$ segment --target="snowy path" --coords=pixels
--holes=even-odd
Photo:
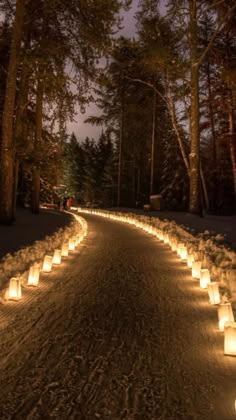
[[[216,308],[209,305],[206,292],[199,289],[196,281],[191,279],[190,272],[168,248],[152,237],[132,227],[93,216],[86,216],[89,230],[83,245],[51,273],[42,275],[41,287],[36,291],[29,288],[20,304],[9,303],[0,307],[0,419],[32,420],[37,419],[114,420],[118,419],[141,420],[188,420],[192,419],[211,420],[230,420],[236,418],[234,403],[236,396],[236,358],[223,356],[223,335],[217,331],[217,319]]]

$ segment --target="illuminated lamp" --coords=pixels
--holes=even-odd
[[[34,265],[30,267],[28,278],[28,283],[26,283],[30,286],[38,286],[39,281],[40,269],[40,265],[36,263]]]
[[[184,245],[180,247],[179,251],[179,255],[182,260],[186,260],[187,258],[187,250],[186,245],[185,247]]]
[[[148,233],[153,234],[153,226],[148,226]]]
[[[78,235],[77,236],[75,240],[76,247],[77,246],[80,244],[80,243],[82,239],[82,236]]]
[[[163,240],[165,244],[168,244],[169,242],[169,237],[168,233],[164,233],[163,236]]]
[[[193,254],[189,254],[187,260],[187,266],[190,268],[192,268],[192,265],[194,261],[194,257]]]
[[[224,328],[224,354],[227,355],[236,356],[236,322],[226,322]]]
[[[61,263],[61,255],[62,251],[59,249],[55,249],[54,252],[52,263],[54,264],[58,264],[57,265]]]
[[[160,229],[159,231],[159,235],[158,236],[159,240],[161,240],[162,242],[163,238],[163,233]]]
[[[69,246],[68,244],[69,248],[70,251],[75,250],[75,240],[76,239],[73,238],[69,239]]]
[[[67,255],[68,257],[69,252],[69,248],[68,243],[64,243],[62,246],[61,255],[62,256],[66,257]]]
[[[217,282],[210,282],[207,287],[208,289],[208,293],[210,301],[211,304],[214,305],[219,304],[221,299],[220,300],[219,286]]]
[[[182,242],[178,242],[177,245],[177,253],[180,257],[180,252],[181,248],[185,246],[186,245]]]
[[[171,247],[173,251],[177,251],[177,249],[178,243],[176,238],[175,238],[172,240]]]
[[[200,275],[201,265],[202,264],[201,261],[194,261],[192,264],[192,277],[195,278],[200,279]]]
[[[201,269],[200,272],[200,287],[204,289],[206,289],[208,285],[209,282],[210,284],[210,274],[208,269]]]
[[[12,277],[10,280],[8,294],[8,298],[11,300],[20,300],[22,297],[21,286],[20,279],[16,277]]]
[[[226,322],[234,322],[234,317],[232,309],[231,303],[223,303],[218,306],[218,313],[219,327],[220,331],[222,331],[224,330],[224,326]]]
[[[52,264],[53,258],[54,257],[46,255],[44,258],[42,269],[43,272],[50,272],[52,268]]]

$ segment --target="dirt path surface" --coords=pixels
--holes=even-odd
[[[223,356],[223,335],[217,331],[217,309],[208,304],[207,293],[199,289],[197,282],[191,279],[190,272],[168,248],[152,237],[130,226],[93,216],[85,216],[88,223],[88,235],[79,249],[71,254],[64,262],[51,273],[42,275],[39,289],[23,289],[23,298],[20,303],[11,302],[0,306],[0,420],[14,419],[18,420],[57,419],[94,420],[98,419],[155,420],[230,420],[235,418],[234,401],[236,397],[236,358]]]

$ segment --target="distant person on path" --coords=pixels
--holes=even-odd
[[[66,197],[64,197],[63,200],[63,209],[66,210],[67,208],[67,202],[68,198]]]
[[[68,198],[66,204],[67,211],[68,209],[69,211],[72,203],[72,199],[70,198]]]

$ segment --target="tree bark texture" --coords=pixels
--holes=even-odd
[[[235,112],[233,104],[232,91],[230,94],[229,107],[230,105],[229,112],[229,142],[230,156],[232,168],[233,181],[234,191],[234,214],[236,211],[236,121]]]
[[[13,206],[14,198],[13,200],[14,166],[14,155],[15,157],[13,134],[13,122],[16,91],[16,81],[17,69],[22,33],[25,8],[25,0],[17,0],[16,4],[15,23],[14,21],[10,53],[10,57],[7,76],[6,88],[2,124],[2,136],[0,160],[0,223],[5,224],[11,224],[14,219]]]
[[[157,98],[156,92],[154,89],[153,96],[153,106],[152,125],[152,132],[151,151],[151,162],[150,181],[150,197],[153,193],[154,183],[154,165],[155,147],[155,143],[156,125],[156,116]]]
[[[214,168],[212,176],[213,176],[212,183],[213,192],[212,197],[212,202],[211,206],[214,213],[216,213],[217,207],[218,195],[219,195],[218,191],[219,179],[218,173],[219,163],[218,161],[219,157],[219,152],[217,146],[217,139],[215,127],[215,123],[213,105],[212,83],[211,78],[211,71],[210,64],[208,64],[207,67],[207,75],[208,97],[208,102],[209,116],[211,132],[212,141],[211,142],[212,164],[213,169]]]
[[[34,165],[32,173],[32,192],[31,211],[36,214],[39,213],[40,201],[40,163],[41,157],[42,135],[42,128],[43,106],[43,81],[39,76],[37,88],[36,109],[36,121],[34,151]]]
[[[168,109],[170,114],[172,125],[176,134],[176,136],[180,150],[183,160],[185,166],[187,171],[188,176],[190,177],[190,171],[188,159],[185,150],[183,142],[177,120],[176,115],[174,102],[171,90],[171,88],[169,80],[166,80],[167,84],[167,89],[168,105]]]
[[[16,116],[15,133],[15,159],[14,157],[15,165],[14,173],[13,196],[13,215],[17,214],[16,213],[17,191],[18,185],[18,176],[19,166],[26,152],[28,146],[27,141],[27,122],[26,124],[27,112],[28,95],[29,89],[29,72],[26,60],[23,60],[20,85],[19,90],[17,104]]]
[[[197,26],[197,7],[196,0],[189,0],[190,10],[190,39],[191,61],[191,81],[190,85],[191,91],[191,103],[190,132],[191,140],[189,160],[190,166],[190,184],[189,207],[190,213],[197,214],[201,214],[200,182],[200,140],[199,117],[199,66],[197,60],[197,49],[198,45]]]
[[[124,80],[123,82],[121,96],[121,102],[120,121],[120,128],[119,143],[118,162],[118,171],[117,190],[117,207],[119,207],[121,203],[121,178],[122,174],[123,148],[123,144],[124,124]]]

